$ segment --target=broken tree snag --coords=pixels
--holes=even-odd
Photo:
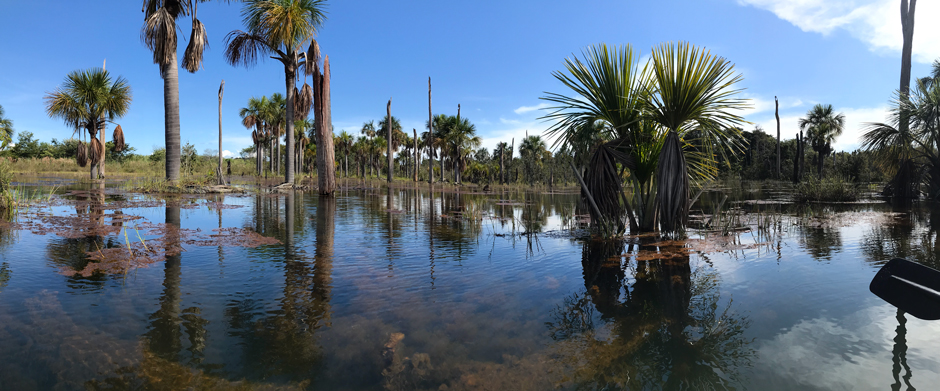
[[[781,134],[780,120],[779,111],[779,102],[775,95],[775,114],[777,126],[777,135],[776,158],[776,174],[778,179],[780,179],[781,173],[781,146],[780,142]]]
[[[393,178],[393,173],[394,169],[393,165],[392,146],[392,119],[390,110],[392,99],[391,96],[387,104],[387,118],[386,122],[387,138],[387,159],[388,163],[387,168],[387,182],[392,184]]]

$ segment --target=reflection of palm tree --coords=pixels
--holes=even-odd
[[[279,302],[279,308],[263,318],[255,320],[253,314],[262,304],[247,299],[230,305],[226,313],[234,334],[244,338],[245,360],[252,363],[245,369],[259,379],[274,376],[284,376],[298,380],[312,377],[314,372],[318,370],[323,356],[316,339],[316,330],[329,324],[331,313],[330,303],[336,200],[331,197],[319,197],[316,212],[316,247],[313,262],[303,256],[293,244],[295,229],[303,220],[303,214],[296,211],[303,210],[303,197],[296,203],[296,193],[288,193],[285,198],[285,232],[281,236],[285,243],[284,280],[283,295]]]
[[[663,389],[708,389],[727,386],[728,381],[737,381],[738,368],[749,364],[753,352],[742,334],[749,324],[746,319],[729,315],[729,308],[719,312],[718,275],[698,269],[694,273],[682,248],[664,248],[657,252],[663,259],[652,261],[638,261],[634,276],[636,282],[631,286],[625,285],[626,278],[621,259],[624,242],[593,241],[584,244],[583,262],[586,293],[568,299],[554,314],[555,321],[550,326],[562,349],[573,349],[572,361],[575,365],[575,380],[586,388],[603,389],[612,387],[642,390],[652,384],[661,384]],[[592,311],[590,302],[602,319],[612,325],[611,338],[595,337]]]
[[[893,364],[892,373],[895,382],[891,386],[892,391],[900,391],[902,379],[907,388],[905,389],[913,391],[915,388],[911,385],[910,380],[912,376],[911,369],[908,365],[906,357],[908,347],[906,343],[906,319],[902,310],[898,309],[896,318],[899,324],[896,330],[895,344],[892,351],[893,355]],[[901,371],[903,367],[905,374],[901,377]]]
[[[160,305],[159,309],[150,316],[151,325],[146,335],[149,341],[149,350],[159,357],[171,361],[178,361],[182,346],[181,339],[182,335],[181,326],[182,320],[180,314],[181,300],[181,255],[176,251],[179,244],[180,210],[179,202],[174,200],[167,200],[165,216],[166,234],[164,241],[166,255],[165,260],[165,275],[163,284],[164,289],[159,301]]]

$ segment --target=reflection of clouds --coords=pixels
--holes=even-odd
[[[807,389],[836,390],[884,390],[894,383],[892,372],[892,360],[897,326],[896,309],[889,304],[865,309],[842,319],[815,318],[801,321],[760,346],[757,353],[761,359],[754,368],[755,374],[749,377],[757,389],[784,389],[780,384],[785,384],[789,387],[796,383]],[[932,389],[940,379],[940,368],[935,367],[940,358],[940,323],[921,321],[907,314],[907,363],[911,368],[911,384],[919,389]]]

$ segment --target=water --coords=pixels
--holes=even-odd
[[[125,194],[109,183],[106,189],[64,181],[24,179],[46,197],[21,212],[17,222],[0,229],[0,390],[145,389],[449,389],[670,389],[855,390],[930,389],[940,378],[940,324],[902,315],[868,291],[868,283],[885,260],[899,256],[940,267],[940,210],[921,205],[908,214],[874,203],[843,206],[734,205],[773,222],[757,231],[693,233],[689,242],[670,242],[648,237],[629,237],[617,243],[581,239],[576,194],[557,193],[459,194],[415,188],[344,190],[331,199],[308,193],[189,196],[170,198]],[[110,274],[74,272],[96,266],[88,257],[110,260]],[[706,211],[720,201],[713,193],[702,195]],[[120,271],[129,262],[143,267]],[[260,237],[278,240],[266,245]]]

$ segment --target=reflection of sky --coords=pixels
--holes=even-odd
[[[782,331],[772,339],[761,342],[758,348],[760,358],[750,378],[761,390],[792,389],[795,383],[806,389],[835,390],[887,390],[894,381],[892,374],[892,353],[898,325],[895,308],[889,305],[878,305],[835,319],[822,317],[802,320]],[[910,384],[918,389],[936,389],[940,380],[940,337],[940,323],[923,321],[907,316],[907,363],[911,369]]]
[[[862,250],[863,240],[875,230],[884,229],[881,218],[862,218],[827,228],[827,233],[838,238],[838,243],[826,257],[814,258],[795,229],[786,232],[781,242],[732,253],[715,253],[704,256],[722,275],[722,290],[732,295],[736,311],[745,313],[753,323],[747,332],[755,341],[758,357],[750,371],[745,371],[748,389],[775,390],[792,389],[815,390],[887,390],[895,382],[892,373],[894,341],[898,324],[895,307],[887,304],[869,292],[868,286],[883,259],[870,259]],[[911,368],[911,384],[918,389],[940,389],[940,322],[921,321],[907,314],[907,363]]]

